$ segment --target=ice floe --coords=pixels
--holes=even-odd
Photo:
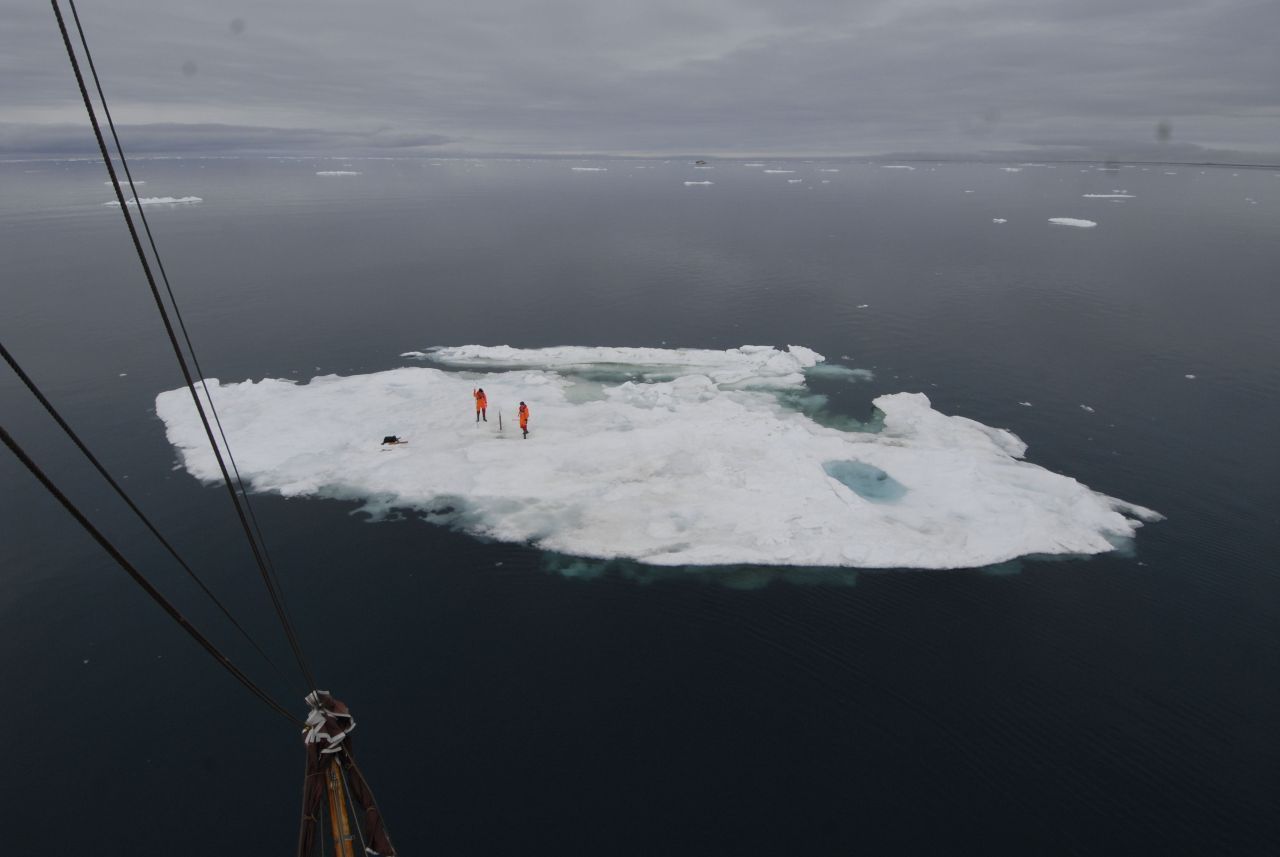
[[[362,172],[358,171],[342,170],[329,170],[325,171],[316,171],[314,175],[327,177],[346,176],[355,176],[362,175]]]
[[[885,169],[906,170],[910,171],[915,170],[915,166],[905,165],[881,165],[881,168]]]
[[[726,565],[959,568],[987,565],[1030,554],[1090,554],[1111,551],[1157,513],[1092,491],[1075,480],[1022,460],[1027,446],[1010,432],[935,411],[923,393],[878,396],[879,431],[852,431],[825,426],[797,408],[814,398],[805,376],[824,359],[807,348],[746,347],[722,351],[646,348],[559,348],[532,350],[474,345],[414,352],[435,364],[348,377],[322,376],[303,384],[281,379],[209,384],[242,474],[253,491],[365,501],[369,510],[408,509],[483,537],[585,557],[625,557],[656,565]],[[159,394],[155,408],[187,471],[206,483],[221,481],[186,388]],[[526,441],[509,425],[499,434],[495,411],[510,417],[521,399],[531,405],[530,437]],[[470,392],[482,384],[489,396],[489,423],[474,424]],[[383,456],[378,441],[389,433],[411,441]]]
[[[993,218],[992,221],[995,224],[1002,224],[1007,223],[1007,219],[1003,218]]]
[[[589,172],[594,172],[607,171],[607,168],[597,167],[584,167],[576,166],[571,168],[572,171]]]
[[[790,174],[796,172],[793,170],[771,169],[766,169],[762,171],[767,174]]]
[[[199,203],[203,201],[202,197],[192,196],[188,196],[179,198],[171,197],[147,197],[139,198],[136,202],[132,199],[127,200],[127,205],[135,205],[139,203],[143,205],[153,205],[166,204],[170,205]],[[106,206],[119,206],[119,202],[114,200],[102,204]]]
[[[1087,228],[1096,227],[1097,223],[1094,221],[1082,219],[1063,217],[1049,218],[1049,222],[1054,224],[1082,228]]]
[[[1100,194],[1101,193],[1082,194],[1082,198],[1105,199],[1127,199],[1134,198],[1135,195],[1127,193],[1118,193]]]
[[[686,186],[707,186],[715,184],[711,181],[685,181],[682,183]]]

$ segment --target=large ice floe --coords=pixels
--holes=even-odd
[[[868,372],[827,365],[821,355],[802,347],[746,346],[730,350],[564,347],[534,350],[470,345],[404,354],[426,364],[353,377],[321,376],[304,383],[275,379],[237,383],[208,382],[241,473],[255,492],[359,500],[372,512],[406,508],[480,536],[575,556],[631,559],[665,567],[725,565],[891,568],[957,568],[983,566],[1033,554],[1093,554],[1114,550],[1157,513],[1093,491],[1075,480],[1022,460],[1027,446],[1011,432],[936,411],[923,393],[897,393],[873,399],[878,417],[865,426],[832,427],[809,415],[815,397],[807,382],[819,376],[856,382]],[[155,408],[188,473],[210,484],[221,478],[186,388],[159,394]],[[480,385],[488,392],[488,423],[475,424],[471,392]],[[523,399],[532,411],[527,441],[514,425],[516,406]],[[395,434],[409,443],[383,447],[382,438]]]

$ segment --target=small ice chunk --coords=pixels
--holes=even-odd
[[[201,197],[192,196],[180,197],[182,198],[168,197],[146,197],[138,199],[136,203],[133,199],[126,200],[128,205],[135,205],[139,203],[143,205],[157,205],[166,204],[171,205],[199,203],[203,201]],[[119,206],[119,201],[111,201],[103,204],[106,206]]]
[[[885,169],[906,170],[911,171],[915,170],[915,166],[905,165],[881,165],[881,168]]]
[[[804,180],[800,179],[788,179],[787,182],[790,183],[800,183]]]
[[[763,167],[766,165],[763,163],[751,162],[749,163],[744,163],[743,166],[752,167]]]
[[[830,173],[836,173],[841,171],[836,168],[820,168],[817,172]]]
[[[1019,167],[1010,167],[1006,166],[1001,168],[1003,171],[1012,173],[1021,172],[1023,168]]]
[[[118,377],[127,377],[128,373],[123,372],[119,373],[118,372]]]
[[[1033,407],[1032,403],[1028,401],[1021,401],[1017,404],[1024,407]]]
[[[1082,228],[1090,228],[1098,225],[1095,221],[1073,218],[1059,217],[1049,218],[1049,222],[1054,224]]]
[[[685,181],[682,183],[686,186],[706,186],[713,185],[713,181]]]
[[[1194,380],[1197,376],[1194,374],[1186,374],[1185,373],[1184,378]]]
[[[1121,192],[1115,192],[1108,194],[1095,193],[1087,194],[1082,194],[1082,198],[1105,199],[1123,199],[1134,198],[1133,194]]]
[[[969,194],[976,192],[973,190],[967,189],[962,192]]]
[[[769,174],[787,174],[794,173],[794,170],[771,169],[767,169],[762,172]]]
[[[861,304],[856,306],[856,308],[861,309],[870,307],[869,306],[869,304]]]
[[[571,168],[572,171],[589,172],[594,172],[607,171],[607,168],[595,167],[580,167],[576,166]]]
[[[1090,413],[1094,413],[1095,409],[1092,407],[1084,404],[1080,404],[1079,407],[1083,410]]]
[[[362,175],[362,172],[358,171],[344,170],[328,170],[326,171],[316,171],[314,175],[326,177],[353,176]]]
[[[1003,218],[992,218],[992,222],[996,224],[1002,224],[1007,223],[1007,219]]]

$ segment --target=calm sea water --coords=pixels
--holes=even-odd
[[[918,165],[912,171],[849,163],[718,164],[704,171],[681,162],[140,160],[143,196],[202,196],[202,204],[147,209],[207,374],[227,380],[361,373],[405,365],[399,353],[436,344],[802,345],[877,374],[864,385],[814,383],[834,413],[866,418],[876,394],[923,390],[939,409],[1011,429],[1030,444],[1030,460],[1167,515],[1119,554],[955,572],[726,569],[714,573],[581,564],[518,545],[486,543],[414,520],[368,523],[343,502],[254,500],[318,680],[354,708],[360,753],[402,854],[1271,854],[1280,833],[1280,452],[1280,170],[1161,167]],[[296,833],[301,766],[299,737],[206,661],[7,455],[0,459],[0,672],[6,684],[6,762],[0,792],[11,847],[26,852],[52,840],[65,853],[159,854],[288,853]],[[0,163],[2,339],[106,463],[283,665],[287,657],[223,493],[180,472],[152,409],[155,395],[181,383],[100,164]],[[301,705],[300,690],[255,659],[113,501],[6,370],[0,377],[3,423],[136,562],[274,692]],[[1049,225],[1048,217],[1092,218],[1093,230]],[[1124,190],[1124,202],[1081,197]]]

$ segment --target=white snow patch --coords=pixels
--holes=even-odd
[[[685,181],[682,183],[686,186],[708,186],[715,184],[711,181]]]
[[[898,393],[873,400],[884,416],[880,433],[847,431],[822,426],[785,403],[807,392],[803,372],[823,362],[808,348],[745,347],[722,352],[649,348],[555,348],[532,351],[474,345],[423,352],[437,361],[488,373],[415,366],[353,377],[323,376],[302,384],[276,379],[237,383],[208,382],[242,474],[257,493],[366,500],[374,509],[412,508],[477,535],[577,556],[634,558],[655,565],[759,564],[763,565],[950,568],[982,566],[1029,554],[1091,554],[1109,551],[1158,513],[1094,492],[1077,481],[1021,460],[1027,446],[1010,432],[935,411],[922,393]],[[155,408],[188,473],[211,485],[221,478],[185,388],[159,394]],[[526,400],[531,407],[530,438],[473,420],[471,392],[483,383],[493,412]],[[392,456],[380,455],[380,438],[395,432],[411,441]],[[670,380],[620,380],[672,370]]]
[[[1049,218],[1049,222],[1059,225],[1069,226],[1083,228],[1090,228],[1098,225],[1095,221],[1073,218],[1059,217]]]
[[[180,197],[182,198],[168,197],[147,197],[139,198],[136,203],[133,199],[126,200],[128,205],[135,205],[139,203],[143,205],[149,205],[168,204],[172,205],[181,204],[191,204],[203,202],[202,198],[194,196]],[[119,201],[112,201],[102,204],[106,206],[119,206]]]
[[[348,176],[355,176],[362,175],[362,172],[358,171],[342,170],[330,170],[326,171],[316,171],[314,175],[325,177]]]

